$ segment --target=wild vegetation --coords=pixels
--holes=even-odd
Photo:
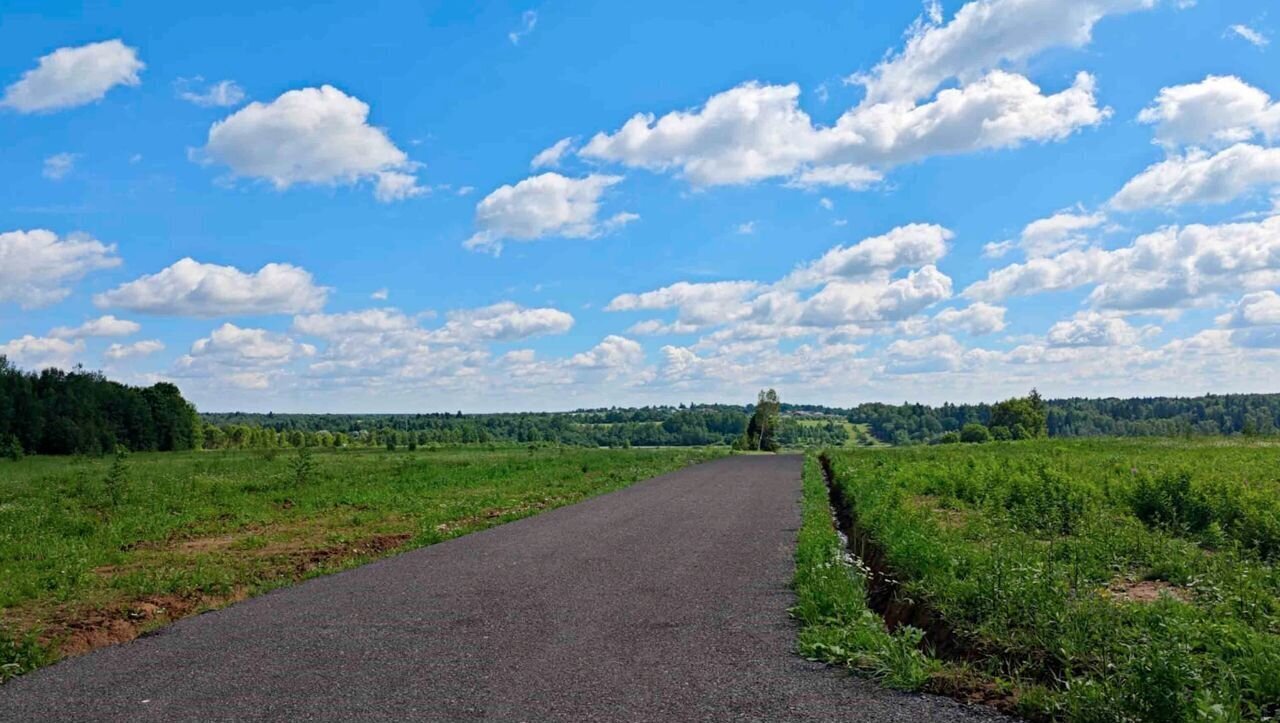
[[[61,657],[135,636],[147,628],[307,577],[347,567],[394,551],[435,542],[567,504],[722,453],[707,449],[597,450],[556,447],[475,447],[387,451],[379,449],[139,453],[102,458],[34,456],[0,465],[0,680]]]
[[[1040,441],[832,452],[828,457],[836,499],[844,508],[864,568],[843,566],[854,583],[810,583],[833,573],[812,571],[833,561],[829,535],[822,554],[799,556],[801,650],[812,656],[875,670],[897,685],[955,692],[996,701],[1034,718],[1113,721],[1266,720],[1280,712],[1280,445],[1255,440]],[[925,662],[904,654],[896,646],[902,640],[919,640]],[[809,504],[816,505],[816,486],[809,481]],[[873,621],[863,608],[868,606],[881,614]],[[806,527],[820,516],[811,512]]]
[[[793,583],[797,601],[791,612],[801,625],[797,644],[798,652],[805,657],[848,666],[868,673],[891,687],[904,690],[917,690],[925,686],[941,665],[920,649],[922,631],[905,625],[890,633],[883,619],[869,607],[867,596],[868,570],[860,566],[861,561],[849,555],[846,544],[834,528],[827,486],[816,455],[806,455],[803,477],[802,524],[798,534],[796,554],[796,570]]]

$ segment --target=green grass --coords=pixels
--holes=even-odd
[[[66,655],[123,638],[181,616],[404,549],[436,542],[573,502],[724,453],[704,449],[608,450],[569,448],[471,448],[387,452],[383,450],[247,451],[134,454],[113,472],[114,458],[29,457],[17,462],[0,462],[0,680]]]
[[[1022,713],[1041,718],[1100,721],[1264,720],[1280,715],[1280,466],[1280,446],[1233,441],[1097,440],[902,448],[831,453],[836,483],[852,506],[860,529],[881,547],[906,596],[920,601],[953,632],[968,656],[966,663],[937,668],[928,687],[947,688],[959,677],[976,675],[989,687],[1009,691]]]
[[[926,684],[937,668],[937,663],[918,650],[921,632],[905,625],[890,635],[883,620],[866,605],[866,573],[853,566],[833,525],[827,487],[815,455],[806,455],[803,477],[803,517],[796,548],[796,571],[792,584],[798,601],[790,612],[800,625],[796,650],[806,658],[850,667],[870,674],[891,687],[904,690],[918,690]]]

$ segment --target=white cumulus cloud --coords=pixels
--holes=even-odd
[[[688,326],[697,327],[719,323],[747,315],[751,309],[746,299],[760,288],[759,283],[748,281],[725,281],[701,283],[679,282],[666,287],[643,293],[629,293],[616,296],[606,307],[606,311],[616,312],[645,310],[678,309],[681,322]]]
[[[535,170],[546,167],[557,167],[563,157],[571,148],[573,141],[573,137],[567,137],[558,141],[554,144],[535,155],[530,164],[531,168]]]
[[[833,185],[862,189],[879,181],[885,169],[937,155],[1016,147],[1024,142],[1061,140],[1080,128],[1101,123],[1111,112],[1096,105],[1093,77],[1081,72],[1070,88],[1049,96],[1023,76],[1001,71],[994,71],[963,86],[943,90],[931,102],[896,101],[860,106],[844,113],[832,127],[815,126],[798,104],[798,85],[768,85],[750,82],[711,97],[701,109],[671,112],[659,118],[651,114],[637,114],[614,133],[598,133],[579,151],[584,157],[658,171],[675,170],[696,186],[739,184],[784,176],[797,186]]]
[[[919,99],[931,95],[935,89],[950,80],[969,81],[987,70],[1008,63],[1020,63],[1052,47],[1080,48],[1090,43],[1094,25],[1105,16],[1151,8],[1154,0],[977,0],[962,6],[949,23],[941,24],[941,11],[932,13],[912,28],[904,49],[876,66],[871,72],[855,74],[847,80],[866,87],[866,104]]]
[[[526,308],[512,302],[502,302],[482,308],[452,311],[447,314],[446,321],[441,327],[430,332],[427,339],[445,343],[467,343],[481,341],[510,341],[545,335],[566,333],[573,327],[574,319],[570,314],[554,308]]]
[[[959,331],[974,336],[986,335],[1004,330],[1007,325],[1005,318],[1007,308],[982,302],[977,302],[960,309],[951,308],[940,311],[932,318],[932,326],[942,333],[949,333]]]
[[[316,285],[310,272],[290,264],[271,263],[252,273],[246,273],[234,267],[200,263],[188,257],[156,273],[145,276],[93,297],[98,307],[118,307],[149,314],[202,317],[310,312],[320,310],[329,290]]]
[[[400,331],[414,328],[418,325],[415,320],[397,309],[387,308],[378,308],[332,314],[313,314],[296,316],[293,321],[293,330],[298,333],[329,339],[334,339],[353,335]]]
[[[84,342],[78,339],[73,341],[50,337],[37,337],[30,335],[26,335],[0,345],[0,357],[5,357],[11,362],[20,367],[38,370],[52,367],[68,369],[75,365],[84,351]]]
[[[983,255],[992,258],[999,258],[1016,246],[1021,248],[1028,258],[1035,258],[1056,255],[1065,251],[1086,246],[1089,242],[1088,232],[1104,224],[1107,220],[1104,213],[1088,213],[1078,210],[1067,210],[1030,223],[1022,230],[1019,239],[988,244],[984,246]]]
[[[642,346],[636,341],[617,335],[609,335],[592,349],[572,356],[569,361],[570,365],[578,368],[611,371],[626,370],[643,364],[645,356]]]
[[[1220,325],[1233,328],[1280,325],[1280,294],[1273,290],[1265,290],[1244,295],[1239,301],[1232,305],[1227,313],[1218,317],[1217,321]]]
[[[863,322],[894,321],[904,319],[940,301],[950,298],[952,291],[952,280],[931,264],[909,273],[907,277],[886,284],[878,280],[855,282],[836,281],[828,284],[806,302],[798,321],[809,326],[830,327]]]
[[[1055,323],[1047,333],[1046,340],[1050,346],[1063,347],[1100,347],[1121,346],[1135,344],[1144,333],[1131,325],[1120,316],[1089,311],[1079,313],[1070,319]]]
[[[52,111],[84,105],[102,99],[110,89],[118,85],[135,86],[140,84],[139,72],[146,66],[139,60],[136,49],[126,46],[119,38],[80,46],[60,48],[40,58],[36,68],[26,71],[20,79],[7,87],[0,104],[24,113]]]
[[[1067,251],[1055,256],[1038,258],[1000,268],[964,290],[967,297],[990,301],[1009,297],[1092,286],[1087,302],[1098,308],[1129,311],[1174,309],[1205,302],[1225,293],[1261,290],[1280,286],[1280,215],[1260,221],[1209,225],[1171,226],[1137,237],[1131,245],[1111,250],[1092,248]]]
[[[128,336],[140,331],[141,325],[136,322],[118,318],[113,315],[105,315],[95,319],[89,320],[78,326],[74,327],[61,326],[50,331],[50,336],[64,339],[94,337],[109,337]]]
[[[1138,117],[1139,122],[1155,126],[1156,140],[1167,146],[1211,144],[1228,144],[1250,140],[1260,134],[1270,141],[1280,136],[1280,104],[1275,103],[1267,93],[1234,76],[1210,76],[1200,82],[1163,88],[1152,105],[1142,111]]]
[[[111,361],[120,361],[126,359],[148,356],[163,350],[166,346],[158,340],[142,340],[131,344],[112,343],[103,353],[104,358]]]
[[[837,279],[853,279],[870,276],[878,272],[892,272],[905,267],[917,267],[935,263],[947,254],[947,243],[954,238],[954,233],[947,228],[934,224],[913,223],[897,227],[882,235],[866,238],[851,246],[838,246],[831,249],[818,259],[796,270],[782,282],[784,286],[809,286]]]
[[[93,271],[116,267],[122,262],[115,254],[115,247],[81,235],[72,235],[61,239],[50,230],[34,229],[29,231],[15,231],[0,233],[0,301],[18,302],[23,308],[36,308],[62,300],[71,292],[66,285]]]
[[[1213,154],[1195,148],[1182,155],[1174,155],[1147,168],[1124,185],[1109,202],[1114,209],[1128,211],[1193,204],[1214,204],[1230,202],[1260,188],[1280,185],[1280,148],[1268,148],[1242,142]]]
[[[337,185],[373,181],[376,197],[385,202],[422,194],[412,173],[419,166],[394,144],[383,130],[368,123],[369,105],[330,85],[287,91],[269,103],[253,102],[211,126],[206,144],[199,155],[204,161],[227,165],[236,176],[267,180],[280,190],[296,184]]]
[[[552,235],[574,238],[593,237],[638,218],[635,214],[619,213],[602,222],[598,218],[601,195],[609,188],[622,180],[619,176],[592,174],[580,179],[571,178],[551,172],[524,179],[515,185],[504,185],[492,192],[477,204],[475,215],[476,233],[463,244],[468,249],[500,253],[504,240],[529,241]]]

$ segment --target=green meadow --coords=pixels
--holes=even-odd
[[[1121,721],[1270,720],[1280,714],[1280,449],[1272,440],[1157,440],[1037,441],[834,451],[823,456],[831,491],[816,455],[806,465],[806,516],[797,557],[799,647],[802,654],[864,671],[897,688],[942,692],[992,704],[1034,719]],[[848,550],[832,528],[830,502],[838,508],[850,539]]]

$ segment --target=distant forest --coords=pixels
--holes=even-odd
[[[745,434],[755,405],[681,405],[643,408],[586,410],[562,413],[436,414],[204,414],[206,447],[252,447],[313,445],[318,446],[368,445],[397,447],[437,444],[500,443],[552,443],[605,447],[731,445]],[[777,442],[783,446],[843,446],[850,434],[842,418],[806,420],[784,417],[778,421]]]
[[[160,383],[144,388],[133,387],[107,380],[102,374],[78,369],[70,372],[48,369],[38,373],[20,371],[0,355],[0,455],[17,458],[23,454],[99,454],[113,452],[120,446],[132,451],[158,451],[187,450],[201,447],[203,426],[193,407],[173,384]]]
[[[681,405],[634,408],[593,409],[559,413],[331,415],[327,414],[203,414],[202,419],[224,432],[246,438],[259,429],[301,438],[312,432],[343,436],[343,441],[368,444],[390,439],[393,443],[552,442],[598,446],[647,446],[729,444],[743,433],[755,405]],[[1280,431],[1280,394],[1248,394],[1174,398],[1092,399],[1076,398],[1047,400],[1047,432],[1049,437],[1138,436],[1273,435]],[[940,405],[866,403],[850,408],[782,403],[777,442],[785,447],[842,445],[850,438],[845,422],[861,425],[876,442],[899,445],[940,441],[949,433],[958,433],[968,424],[991,425],[994,404]],[[206,444],[216,444],[206,432]]]
[[[102,454],[122,447],[135,452],[197,449],[359,446],[410,448],[426,445],[544,443],[602,447],[732,445],[746,436],[757,405],[706,404],[582,410],[550,413],[308,414],[198,413],[174,385],[162,382],[145,388],[126,386],[86,370],[24,372],[0,357],[0,456],[16,457],[25,454]],[[1034,433],[1053,437],[1120,436],[1267,435],[1280,433],[1280,394],[1242,394],[1185,398],[1083,399],[1043,400],[1042,426]],[[849,442],[907,444],[955,441],[967,426],[983,425],[1002,432],[1001,404],[938,405],[865,403],[851,408],[782,403],[770,439],[780,447],[841,446]]]
[[[1233,394],[1180,398],[1176,397],[1118,398],[1072,398],[1047,400],[1047,431],[1049,437],[1259,435],[1273,435],[1280,431],[1280,394]],[[948,432],[957,432],[969,423],[989,425],[994,404],[945,404],[936,407],[917,404],[894,405],[867,403],[848,409],[800,406],[795,408],[839,414],[857,424],[864,424],[876,439],[889,444],[907,444],[933,441]]]

